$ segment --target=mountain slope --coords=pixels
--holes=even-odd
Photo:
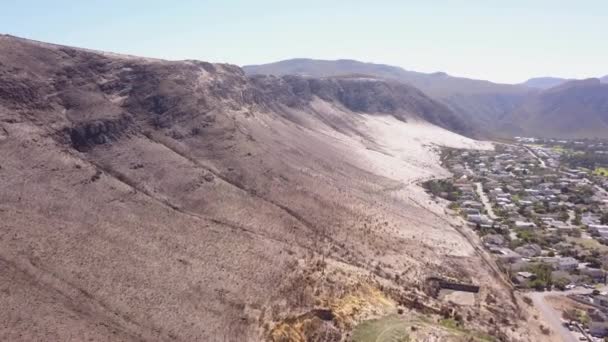
[[[598,81],[576,81],[551,77],[533,78],[519,85],[496,84],[491,82],[454,77],[441,73],[427,74],[409,71],[398,67],[347,60],[330,61],[305,59],[293,59],[262,65],[243,67],[248,74],[303,75],[318,77],[358,74],[393,80],[415,86],[433,98],[443,103],[452,110],[459,121],[468,123],[468,127],[460,128],[459,132],[469,132],[486,136],[509,137],[513,135],[527,135],[561,137],[607,137],[605,122],[605,104],[608,98]],[[603,83],[608,81],[608,76],[601,79]]]
[[[516,85],[498,84],[487,81],[477,80],[450,76],[444,73],[436,73],[428,74],[410,71],[397,67],[379,64],[366,63],[350,60],[339,60],[335,61],[304,59],[292,59],[269,64],[248,66],[242,67],[248,75],[261,74],[284,75],[290,74],[317,77],[323,77],[354,74],[361,74],[399,81],[413,86],[421,90],[425,93],[449,106],[461,119],[484,133],[492,132],[496,121],[509,113],[521,103],[527,95],[536,91],[528,87]]]
[[[493,298],[458,312],[480,318],[467,323],[472,328],[499,333],[514,339],[527,340],[516,303],[511,302],[510,288],[498,278],[492,265],[455,227],[459,225],[415,183],[448,174],[439,164],[438,146],[485,149],[490,147],[426,122],[438,114],[438,124],[444,124],[443,107],[403,85],[360,84],[378,80],[313,80],[305,78],[247,78],[238,67],[194,61],[173,62],[102,53],[0,36],[0,306],[0,341],[54,340],[181,341],[341,340],[358,321],[374,315],[395,313],[398,302],[411,316],[451,306],[422,292],[426,277],[440,275],[483,284],[482,293]]]
[[[535,77],[537,78],[532,78],[521,84],[528,87],[542,89],[548,89],[562,84],[569,81],[568,79],[552,77]]]
[[[315,98],[334,103],[338,103],[351,111],[361,113],[380,113],[389,114],[403,121],[411,119],[423,120],[437,126],[463,134],[471,134],[471,127],[462,120],[456,117],[453,112],[444,105],[428,97],[416,88],[397,82],[358,76],[322,78],[299,77],[291,75],[279,77],[265,76],[251,76],[251,82],[261,90],[261,94],[267,102],[278,101],[290,107],[300,107],[305,106]]]
[[[509,116],[503,122],[505,129],[514,134],[530,135],[546,137],[566,137],[571,138],[594,137],[606,138],[608,134],[608,85],[600,83],[599,79],[587,79],[589,80],[571,81],[550,89],[528,99]]]

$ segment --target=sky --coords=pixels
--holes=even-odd
[[[66,45],[165,59],[193,59],[242,65],[266,63],[296,57],[327,59],[345,58],[400,66],[408,70],[427,72],[443,71],[453,75],[509,83],[519,83],[531,77],[550,76],[573,78],[599,77],[608,74],[608,0],[563,1],[559,0],[428,0],[424,1],[392,0],[359,1],[355,0],[285,0],[163,1],[107,0],[103,1],[65,0],[46,1],[0,0],[0,33]]]

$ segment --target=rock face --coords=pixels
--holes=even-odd
[[[360,62],[351,60],[332,60],[293,59],[263,65],[244,66],[244,70],[250,75],[274,75],[284,77],[288,75],[301,75],[309,77],[329,77],[338,78],[355,74],[363,77],[394,81],[412,85],[449,109],[450,115],[434,106],[432,113],[443,113],[440,118],[427,120],[464,134],[491,137],[512,137],[518,135],[571,138],[608,138],[606,103],[608,99],[606,79],[573,80],[547,77],[535,78],[521,84],[499,84],[486,81],[451,76],[441,72],[429,74],[410,71],[394,66]],[[407,98],[408,105],[419,102],[406,97],[396,96],[397,101],[384,100],[382,106],[367,108],[383,110],[390,112],[395,106],[399,108],[399,98]],[[376,87],[365,87],[373,90],[367,93],[372,98],[382,98],[387,92]],[[356,91],[355,99],[364,103],[354,103],[354,109],[360,104],[365,104],[366,95]],[[387,83],[380,88],[390,87]]]
[[[390,114],[405,121],[409,118],[421,119],[444,128],[463,134],[471,134],[470,127],[460,120],[445,106],[431,99],[416,88],[397,82],[364,77],[312,78],[289,75],[278,77],[272,76],[254,75],[250,79],[256,87],[258,98],[267,103],[278,101],[288,106],[303,106],[308,104],[315,96],[326,101],[338,103],[350,110],[356,112]]]
[[[429,74],[406,70],[399,67],[380,64],[367,63],[351,60],[336,60],[292,59],[261,65],[243,66],[248,75],[302,75],[310,77],[338,77],[355,74],[408,84],[419,89],[432,98],[440,102],[449,108],[459,120],[468,123],[468,132],[484,135],[496,133],[496,122],[524,101],[527,96],[537,90],[521,85],[498,84],[483,80],[478,80],[451,76],[443,72],[438,72]]]
[[[410,119],[422,120],[461,134],[469,134],[471,129],[445,106],[429,98],[416,88],[400,83],[364,77],[347,77],[315,79],[297,76],[272,77],[268,76],[246,77],[240,68],[230,65],[217,65],[196,61],[174,62],[145,62],[132,58],[116,59],[82,50],[64,47],[33,51],[25,42],[4,37],[4,45],[12,44],[16,49],[7,55],[7,62],[1,66],[0,102],[8,108],[37,110],[62,109],[62,113],[44,119],[64,122],[71,140],[76,148],[83,149],[92,144],[101,144],[117,138],[132,126],[142,127],[150,125],[156,128],[171,128],[175,122],[186,120],[200,121],[195,129],[199,131],[209,126],[206,122],[213,119],[205,116],[215,108],[226,106],[233,108],[263,108],[280,110],[281,106],[304,109],[316,98],[343,106],[347,110],[359,113],[390,114],[403,121]],[[33,59],[27,53],[42,54],[41,58]]]
[[[124,115],[115,120],[96,120],[77,124],[73,127],[68,129],[66,133],[69,135],[72,145],[75,149],[82,151],[96,144],[103,144],[113,139],[117,139],[127,130],[132,119],[130,116]]]
[[[361,78],[317,80],[299,77],[249,79],[237,66],[190,61],[173,62],[102,53],[0,36],[0,303],[0,341],[36,340],[155,341],[262,341],[287,336],[296,340],[337,340],[346,338],[349,327],[371,313],[397,309],[393,297],[437,307],[441,305],[415,289],[429,275],[476,279],[497,301],[471,309],[471,317],[507,317],[516,322],[516,308],[505,289],[470,245],[416,183],[428,178],[448,176],[438,161],[437,145],[484,148],[488,146],[439,127],[454,128],[447,110],[410,87]],[[517,331],[517,326],[489,327],[486,319],[479,323],[483,328]]]

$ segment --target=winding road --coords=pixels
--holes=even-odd
[[[494,212],[490,202],[488,198],[484,192],[482,183],[478,182],[474,184],[476,185],[476,191],[482,202],[487,212],[489,217],[493,220],[497,219],[497,217]]]

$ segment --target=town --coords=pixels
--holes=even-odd
[[[580,304],[584,310],[567,310],[561,313],[565,328],[572,330],[581,329],[581,340],[608,337],[608,293],[599,290],[606,286],[608,263],[608,142],[595,140],[576,141],[528,138],[516,138],[515,143],[497,143],[494,150],[488,151],[444,149],[441,162],[453,173],[453,178],[428,181],[424,185],[431,194],[449,201],[448,210],[455,215],[460,215],[479,236],[485,247],[496,259],[497,263],[515,286],[523,291],[565,291],[569,299]]]

